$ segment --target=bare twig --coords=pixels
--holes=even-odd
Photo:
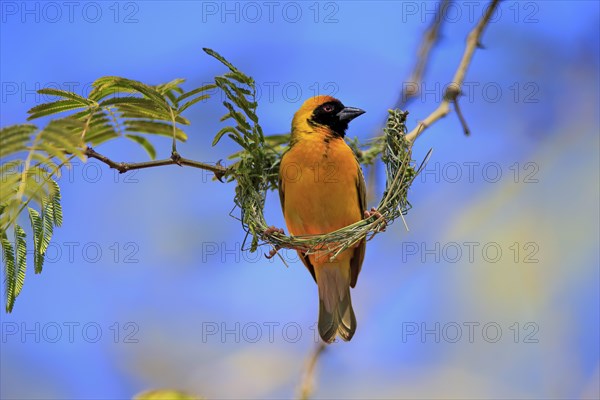
[[[315,348],[307,362],[305,371],[301,385],[300,390],[299,399],[304,400],[309,400],[314,390],[314,375],[317,362],[321,355],[323,353],[327,346],[324,342],[320,342]]]
[[[456,113],[463,128],[465,135],[468,136],[470,135],[470,130],[459,105],[458,98],[456,98],[453,103],[454,104]]]
[[[479,21],[475,28],[468,34],[465,50],[459,65],[455,73],[452,83],[447,89],[443,100],[437,108],[426,118],[417,125],[406,137],[409,142],[414,142],[421,133],[434,123],[447,115],[450,111],[450,103],[456,103],[457,98],[461,92],[462,87],[467,70],[472,60],[473,55],[475,51],[480,45],[480,41],[482,34],[490,19],[499,4],[499,0],[493,0],[487,8],[485,13]],[[463,119],[462,123],[466,133],[469,132]]]
[[[422,80],[429,61],[429,57],[432,50],[438,42],[442,25],[445,20],[444,16],[449,5],[451,4],[452,0],[442,0],[439,4],[433,20],[428,28],[424,33],[417,55],[417,61],[411,74],[408,80],[404,82],[400,97],[396,103],[395,108],[404,109],[410,101],[419,95]]]
[[[131,170],[148,168],[169,165],[174,165],[187,166],[212,171],[219,180],[230,170],[223,166],[219,162],[214,165],[208,164],[193,160],[182,158],[178,153],[174,152],[171,157],[167,159],[144,162],[134,163],[116,162],[101,154],[96,152],[93,148],[87,146],[85,153],[89,158],[96,159],[106,164],[111,168],[118,170],[121,174]]]

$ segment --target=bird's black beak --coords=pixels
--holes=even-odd
[[[346,121],[348,122],[361,115],[365,113],[365,111],[361,109],[352,107],[344,107],[337,115],[340,121]]]

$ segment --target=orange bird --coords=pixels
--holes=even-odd
[[[366,207],[366,193],[363,173],[352,149],[346,144],[344,137],[349,122],[366,111],[357,108],[346,107],[336,98],[321,95],[307,99],[293,117],[290,146],[283,156],[279,173],[279,194],[286,224],[291,235],[325,234],[362,220]],[[299,256],[317,283],[319,295],[319,316],[318,327],[321,338],[327,343],[331,343],[338,335],[347,342],[353,337],[357,324],[351,302],[350,287],[355,287],[364,257],[366,244],[363,239],[356,247],[350,248],[339,254],[333,261],[329,259],[331,255],[317,252],[308,255],[298,250]]]

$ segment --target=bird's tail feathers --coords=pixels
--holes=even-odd
[[[344,274],[342,268],[327,265],[320,268],[317,274],[317,281],[319,289],[319,316],[318,327],[321,338],[327,343],[333,342],[338,334],[345,341],[350,341],[355,332],[357,324],[355,315],[352,306],[350,292],[349,277]]]

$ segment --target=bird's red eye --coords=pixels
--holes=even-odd
[[[326,112],[332,112],[334,110],[334,106],[329,104],[323,106],[323,110]]]

